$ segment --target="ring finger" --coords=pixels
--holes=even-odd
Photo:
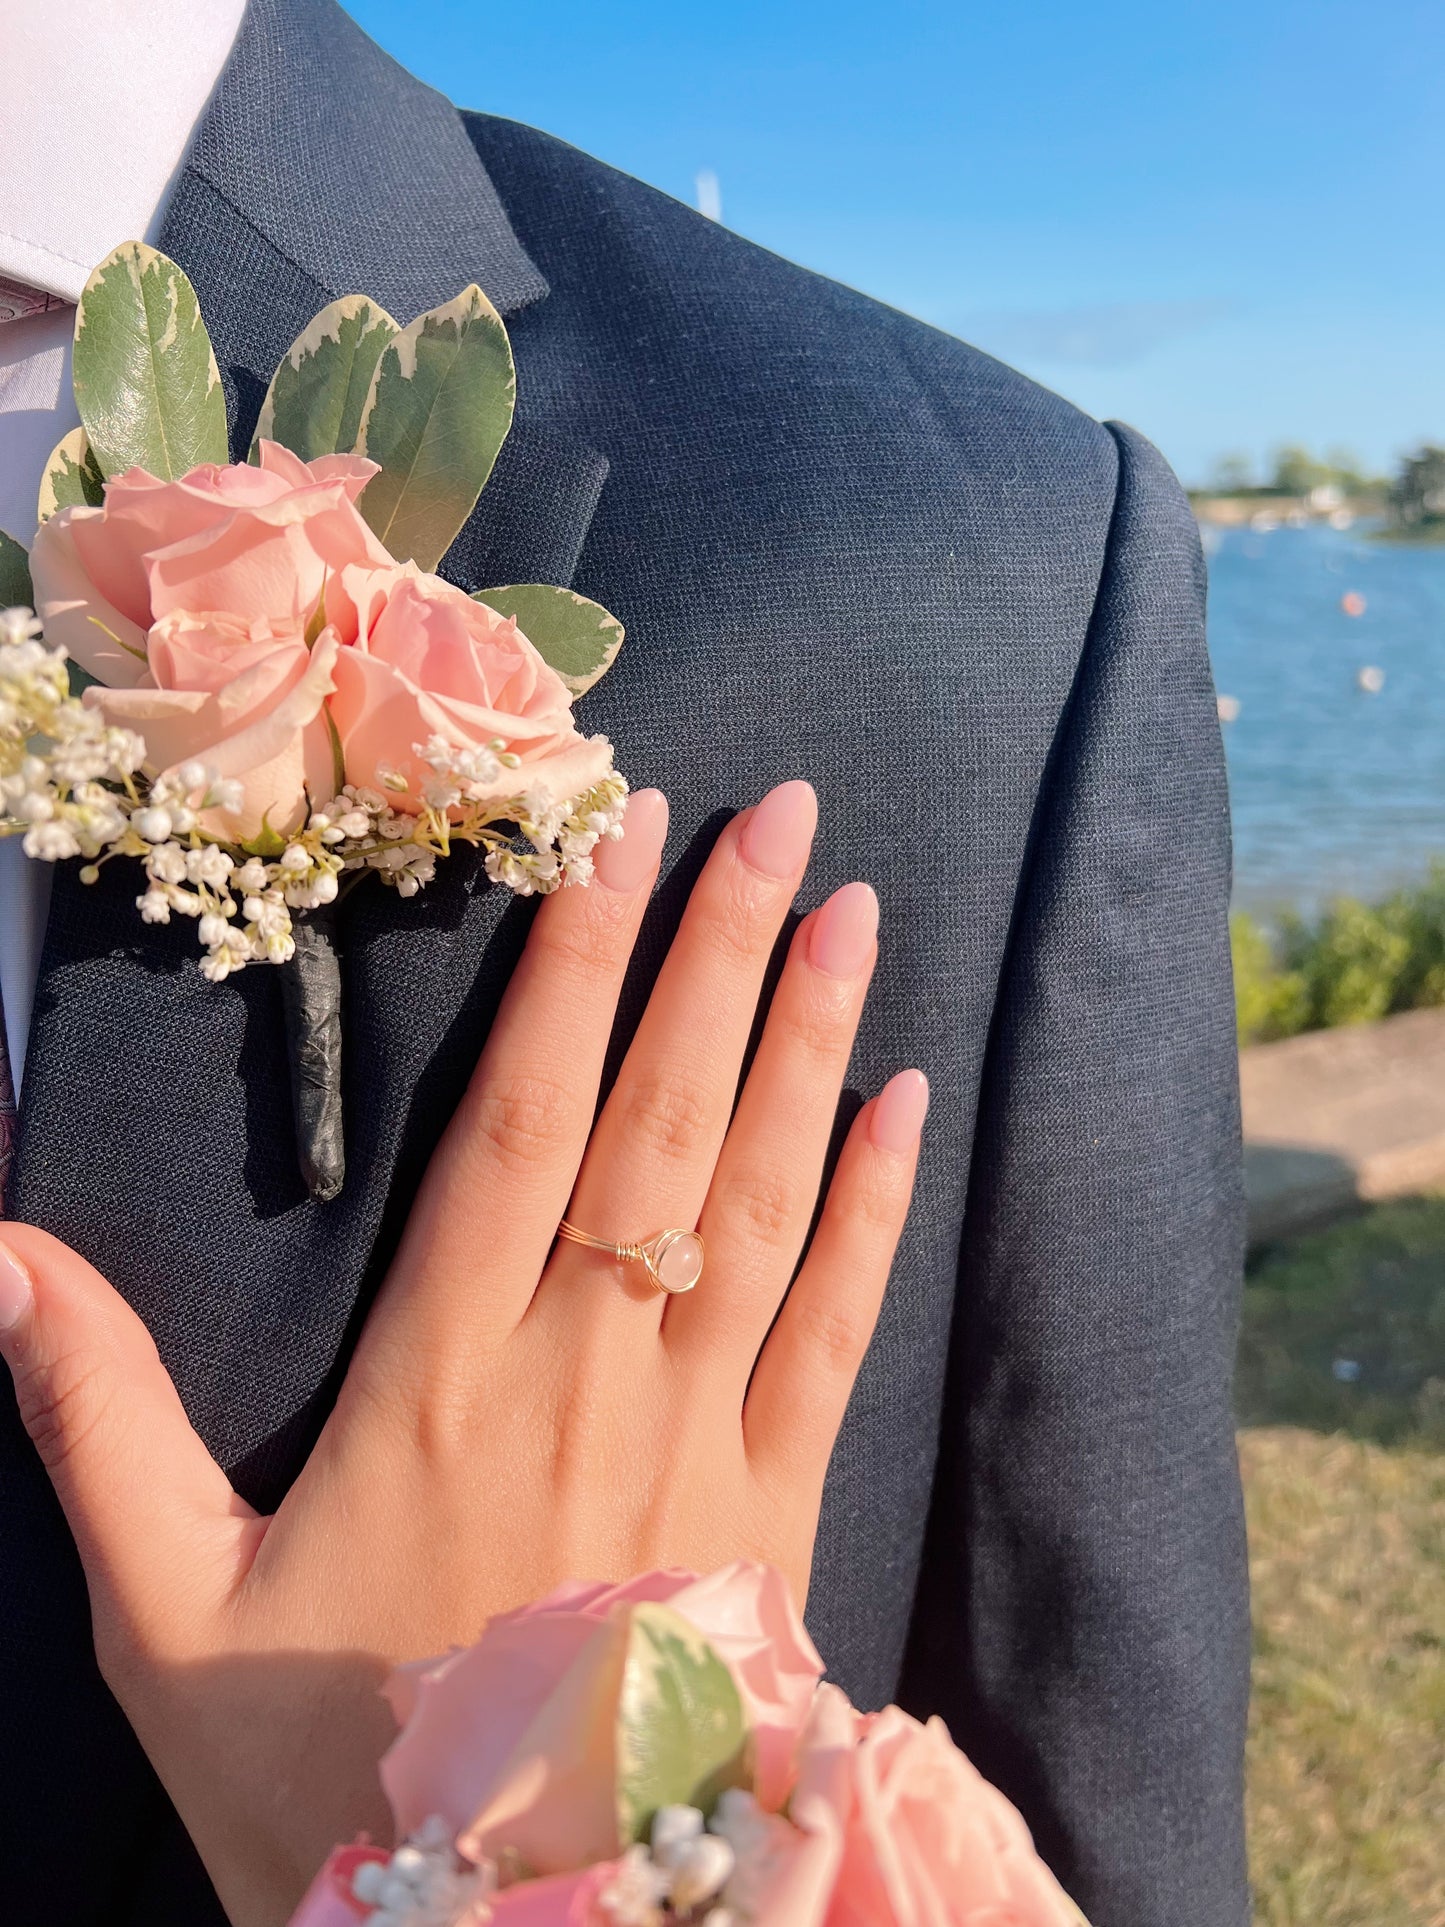
[[[816,797],[808,783],[791,781],[776,788],[723,832],[699,879],[634,1039],[587,1148],[567,1218],[586,1232],[621,1243],[642,1240],[665,1228],[692,1229],[702,1209],[735,1101],[740,1071],[770,955],[806,867],[817,819]],[[579,1266],[607,1266],[607,1257],[566,1246],[553,1259],[572,1280]],[[635,1272],[628,1278],[633,1291],[607,1294],[608,1306],[647,1300],[662,1308],[645,1279]]]

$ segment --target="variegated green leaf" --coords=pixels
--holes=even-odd
[[[272,378],[258,420],[249,459],[257,461],[261,439],[276,440],[304,460],[336,452],[351,453],[358,444],[362,417],[378,361],[385,347],[399,332],[398,324],[378,304],[361,295],[348,295],[322,309],[293,344]]]
[[[213,352],[190,281],[171,260],[141,242],[126,242],[114,250],[91,274],[77,310],[73,364],[74,394],[97,466],[107,478],[135,465],[164,480],[174,480],[199,464],[228,460],[225,401]]]
[[[60,510],[74,506],[100,506],[103,501],[103,478],[89,445],[84,428],[76,428],[62,438],[48,459],[41,483],[38,504],[38,520],[43,523]]]
[[[451,302],[420,316],[389,343],[380,358],[364,413],[359,451],[381,465],[358,504],[380,540],[398,560],[413,559],[422,569],[433,570],[472,510],[510,426],[515,399],[515,376],[510,346],[502,320],[475,284]]]
[[[689,1622],[666,1606],[640,1603],[631,1609],[628,1642],[617,1714],[616,1791],[619,1833],[623,1843],[644,1839],[660,1806],[685,1803],[709,1813],[723,1789],[753,1784],[750,1734],[738,1689],[726,1664]]]
[[[33,607],[33,592],[26,548],[5,532],[0,529],[0,608]]]
[[[622,625],[602,606],[568,589],[540,584],[523,584],[477,591],[474,597],[506,616],[514,616],[521,630],[574,694],[579,695],[596,683],[612,664],[625,636]]]

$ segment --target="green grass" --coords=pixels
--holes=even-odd
[[[1240,1444],[1250,1536],[1255,1628],[1254,1688],[1248,1756],[1250,1854],[1258,1927],[1445,1927],[1445,1195],[1391,1204],[1262,1256],[1248,1279],[1239,1382]],[[1331,1368],[1341,1358],[1359,1365],[1358,1380],[1341,1383]]]
[[[1241,1425],[1301,1425],[1317,1432],[1340,1432],[1388,1446],[1415,1445],[1445,1453],[1445,1195],[1409,1199],[1386,1205],[1262,1255],[1250,1270],[1239,1358],[1236,1402]],[[1360,1369],[1355,1382],[1343,1382],[1333,1374],[1336,1361],[1350,1361]]]
[[[1445,1457],[1295,1430],[1247,1432],[1240,1441],[1248,1499],[1256,1628],[1248,1776],[1251,1867],[1259,1927],[1438,1927],[1445,1918],[1445,1517]]]

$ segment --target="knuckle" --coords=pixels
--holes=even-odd
[[[798,1184],[775,1168],[743,1170],[721,1181],[717,1212],[726,1236],[774,1247],[786,1243],[798,1220],[802,1203]]]
[[[348,1373],[341,1396],[349,1402],[352,1423],[383,1443],[386,1456],[409,1456],[448,1478],[476,1459],[478,1432],[491,1423],[486,1400],[478,1395],[485,1365],[470,1345],[425,1343],[385,1348],[379,1356],[368,1356]]]
[[[856,1308],[840,1297],[805,1296],[793,1308],[803,1342],[824,1369],[841,1374],[850,1374],[856,1370],[866,1350],[871,1334],[869,1325]]]
[[[856,1225],[871,1236],[875,1242],[881,1237],[891,1242],[896,1237],[902,1221],[904,1196],[897,1172],[884,1166],[878,1157],[867,1157],[853,1174],[848,1187],[845,1209]]]
[[[505,1172],[516,1174],[530,1169],[559,1142],[570,1107],[569,1095],[562,1085],[544,1078],[527,1076],[491,1082],[474,1096],[469,1107],[468,1133],[480,1150]]]
[[[815,979],[799,994],[774,1003],[773,1017],[787,1045],[811,1058],[833,1059],[838,1055],[848,1035],[849,987],[840,982],[819,983]]]
[[[623,934],[630,907],[629,899],[614,897],[598,889],[579,893],[587,899],[575,912],[560,919],[547,931],[544,946],[550,961],[570,977],[588,980],[617,968],[623,953]]]
[[[751,964],[769,952],[776,937],[781,895],[784,886],[736,864],[725,888],[718,892],[702,925],[708,941],[727,964],[743,960]]]
[[[623,1122],[624,1136],[638,1141],[643,1151],[671,1162],[685,1162],[695,1157],[707,1143],[711,1122],[709,1106],[698,1089],[676,1077],[657,1076],[641,1081],[625,1099]]]
[[[20,1374],[15,1393],[26,1432],[50,1475],[61,1472],[76,1452],[82,1450],[97,1427],[103,1423],[111,1394],[99,1361],[77,1354],[64,1356]]]

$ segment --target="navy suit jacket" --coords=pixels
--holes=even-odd
[[[1099,1927],[1243,1927],[1241,1756],[1247,1673],[1245,1562],[1229,1396],[1242,1242],[1235,1054],[1226,923],[1230,845],[1224,774],[1203,630],[1204,581],[1192,516],[1164,461],[1132,429],[1100,424],[959,341],[774,257],[667,197],[530,128],[454,109],[383,56],[330,0],[257,0],[194,142],[160,240],[196,284],[244,451],[269,374],[303,324],[334,295],[362,290],[404,320],[478,280],[508,320],[519,370],[517,426],[444,571],[459,583],[570,582],[620,615],[629,641],[582,716],[612,736],[631,779],[666,789],[674,812],[665,876],[624,1002],[634,1021],[704,851],[726,813],[797,774],[818,788],[823,824],[803,904],[861,875],[882,897],[882,959],[851,1074],[861,1094],[907,1063],[926,1067],[935,1092],[916,1204],[827,1485],[808,1617],[834,1675],[859,1702],[940,1712],[981,1769],[1019,1802],[1047,1858]],[[417,900],[361,890],[345,913],[349,1180],[337,1203],[309,1202],[296,1176],[277,974],[260,968],[213,988],[196,973],[192,932],[141,930],[120,865],[93,889],[58,873],[30,1046],[11,1208],[77,1245],[142,1311],[199,1430],[253,1503],[275,1504],[314,1438],[426,1161],[477,1054],[530,913],[456,857]],[[93,1665],[83,1580],[46,1480],[7,1403],[0,1424],[3,1913],[15,1927],[206,1927],[220,1916],[170,1807]]]

